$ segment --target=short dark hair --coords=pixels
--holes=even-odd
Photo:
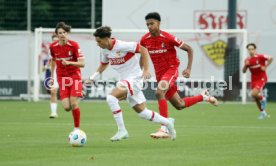
[[[249,46],[253,46],[255,50],[257,47],[255,43],[249,43],[249,45],[248,43],[246,47],[248,50]]]
[[[71,30],[71,26],[66,24],[65,22],[58,22],[55,29],[55,33],[57,34],[58,29],[62,28],[63,29],[67,32],[70,32]]]
[[[150,12],[152,13],[148,13],[145,17],[145,20],[150,19],[154,19],[158,21],[161,21],[161,18],[159,13],[155,12]]]
[[[112,31],[111,27],[107,26],[103,26],[98,28],[97,28],[95,32],[92,34],[96,37],[103,38],[107,37],[110,38],[111,36],[111,31]]]

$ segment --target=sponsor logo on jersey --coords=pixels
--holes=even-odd
[[[72,55],[71,57],[61,58],[56,58],[56,60],[69,60],[73,59]]]
[[[150,55],[151,54],[155,54],[166,53],[167,51],[167,49],[160,49],[158,50],[152,50],[148,51]]]
[[[125,63],[125,61],[124,57],[120,58],[109,58],[109,61],[111,65],[119,65]]]

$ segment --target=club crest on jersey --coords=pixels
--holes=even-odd
[[[163,42],[161,45],[162,48],[165,48],[165,44]]]

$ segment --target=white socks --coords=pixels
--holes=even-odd
[[[127,130],[125,128],[122,112],[120,107],[118,103],[119,102],[117,98],[111,95],[107,95],[106,100],[112,112],[113,116],[115,120],[119,131],[123,130]]]
[[[51,110],[51,114],[57,114],[57,103],[50,103]]]
[[[143,111],[138,114],[138,116],[144,119],[152,121],[156,123],[167,125],[169,122],[170,121],[166,118],[165,118],[159,114],[150,110],[146,108]]]

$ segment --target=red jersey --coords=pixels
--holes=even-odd
[[[71,65],[66,66],[62,64],[62,59],[69,61],[77,62],[79,58],[84,58],[84,57],[77,42],[70,40],[69,39],[65,45],[60,45],[58,40],[50,44],[50,52],[53,59],[54,60],[56,61],[56,70],[57,76],[58,78],[65,77],[73,77],[81,79],[80,67],[71,66]]]
[[[266,65],[266,62],[269,58],[269,56],[261,54],[256,54],[255,56],[249,57],[245,60],[249,61],[249,69],[251,73],[251,80],[252,82],[260,80],[265,80],[265,81],[267,80],[267,76],[265,71],[261,70],[261,67]]]
[[[140,44],[148,49],[150,57],[153,63],[155,70],[156,77],[158,78],[171,68],[178,68],[179,64],[179,59],[177,58],[175,46],[180,47],[184,42],[180,40],[171,34],[168,33],[164,31],[161,31],[160,35],[155,37],[153,35],[152,37],[150,33],[145,34],[141,39]]]

